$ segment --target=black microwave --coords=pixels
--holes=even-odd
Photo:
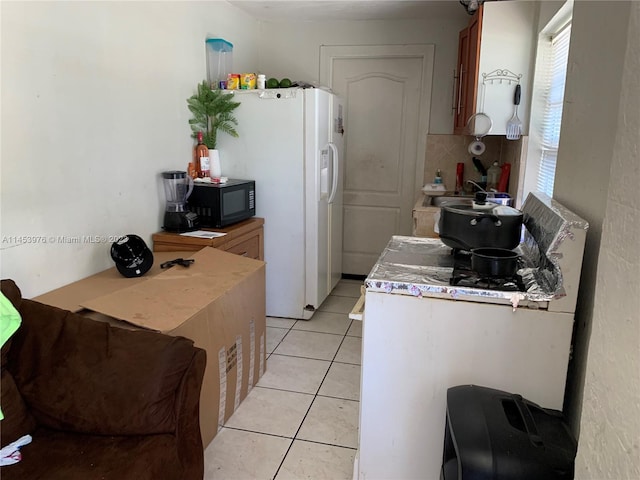
[[[255,216],[255,181],[250,180],[230,179],[223,184],[196,183],[191,194],[187,200],[188,209],[198,215],[200,227],[221,228],[247,219]]]

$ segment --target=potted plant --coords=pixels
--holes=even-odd
[[[217,135],[219,130],[235,137],[239,136],[235,128],[239,124],[233,112],[241,103],[234,101],[235,97],[223,90],[212,90],[205,80],[204,81],[197,86],[197,93],[187,99],[188,108],[194,116],[189,121],[193,133],[192,137],[196,138],[198,131],[203,133],[203,143],[209,148],[211,163],[211,177],[220,177],[219,166],[219,155],[217,149]]]

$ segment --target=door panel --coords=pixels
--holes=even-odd
[[[349,137],[347,153],[349,160],[347,167],[345,189],[351,193],[387,193],[398,194],[402,180],[401,160],[403,152],[403,119],[416,113],[406,111],[403,85],[407,78],[375,75],[357,78],[347,78],[348,108],[351,114],[347,126]],[[337,74],[348,73],[350,65],[346,65],[340,60],[335,70]],[[360,62],[353,66],[359,69],[368,67]],[[372,69],[375,61],[367,61]],[[372,103],[371,98],[378,99]]]
[[[433,49],[431,45],[395,46],[321,47],[321,81],[331,87],[346,102],[344,161],[345,172],[344,185],[343,273],[367,275],[392,235],[411,235],[411,215],[416,196],[422,184],[424,164],[424,152],[430,106]]]
[[[371,207],[356,205],[344,205],[344,224],[349,226],[351,234],[344,236],[344,251],[349,253],[350,268],[359,271],[371,271],[371,261],[372,257],[378,258],[391,237],[398,231],[400,220],[400,208]],[[376,235],[372,235],[372,225],[375,225]]]

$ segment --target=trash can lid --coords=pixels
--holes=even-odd
[[[574,461],[578,445],[563,420],[561,412],[542,408],[516,394],[475,385],[463,385],[447,389],[447,414],[448,424],[464,479],[467,474],[474,478],[484,478],[496,480],[561,479],[573,479]]]

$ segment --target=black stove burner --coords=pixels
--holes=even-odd
[[[454,270],[452,277],[450,279],[450,284],[453,286],[457,286],[482,289],[486,290],[509,291],[525,291],[524,284],[517,274],[512,278],[490,277],[482,277],[474,272],[461,272]]]
[[[516,274],[512,277],[489,277],[481,275],[471,269],[471,256],[470,252],[462,251],[453,251],[454,259],[454,267],[450,281],[450,285],[488,290],[507,291],[527,291],[520,275]]]

